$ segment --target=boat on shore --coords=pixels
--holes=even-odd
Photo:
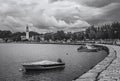
[[[22,65],[25,70],[46,70],[50,69],[63,68],[65,67],[65,63],[61,62],[61,59],[60,61],[59,59],[60,62],[56,62],[47,60],[43,60],[43,61],[34,62],[28,63],[23,63]]]
[[[99,49],[91,45],[89,45],[85,44],[87,45],[82,45],[76,50],[79,52],[97,52],[98,50]]]

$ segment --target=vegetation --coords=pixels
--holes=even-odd
[[[37,36],[36,38],[38,41],[37,42],[41,40],[40,37],[41,37],[45,38],[43,39],[47,41],[53,40],[51,41],[65,41],[69,40],[73,41],[77,41],[89,39],[91,40],[95,39],[93,40],[100,39],[120,39],[120,24],[119,22],[115,22],[111,24],[106,24],[101,26],[95,27],[94,25],[88,28],[84,31],[76,32],[73,33],[69,32],[65,33],[65,32],[61,30],[62,31],[58,31],[55,33],[51,32],[51,33],[40,34],[36,32],[30,31],[30,36]],[[6,41],[9,39],[13,41],[21,41],[21,36],[25,36],[25,32],[20,32],[12,33],[11,31],[3,30],[5,31],[0,30],[0,38],[1,38]]]
[[[120,39],[120,23],[119,22],[115,22],[111,24],[106,24],[102,26],[98,27],[96,27],[92,26],[87,29],[86,28],[86,32],[87,38],[92,39]]]
[[[59,31],[55,33],[46,33],[45,35],[45,39],[50,40],[48,39],[57,40],[66,40],[71,39],[73,41],[85,40],[88,39],[92,40],[95,39],[93,40],[100,39],[120,39],[120,23],[119,22],[115,22],[111,24],[107,24],[97,27],[94,26],[94,25],[86,29],[85,32],[83,31],[72,33],[70,32],[64,33],[64,31]]]

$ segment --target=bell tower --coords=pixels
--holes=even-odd
[[[30,40],[29,39],[29,28],[27,24],[26,29],[26,39]]]

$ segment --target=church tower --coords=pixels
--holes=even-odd
[[[27,25],[26,30],[26,39],[30,40],[29,39],[29,27]]]

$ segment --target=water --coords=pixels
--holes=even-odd
[[[81,52],[77,52],[77,50],[76,49],[80,46],[78,45],[62,45],[44,44],[0,44],[0,81],[70,81],[75,78],[81,75],[85,72],[88,71],[91,67],[95,65],[100,61],[107,55],[105,51],[101,51],[97,53],[93,52],[89,53]],[[40,61],[45,59],[55,61],[59,58],[61,58],[66,64],[64,69],[59,69],[44,71],[38,71],[28,72],[24,73],[19,71],[20,68],[22,68],[21,64],[25,62]]]

